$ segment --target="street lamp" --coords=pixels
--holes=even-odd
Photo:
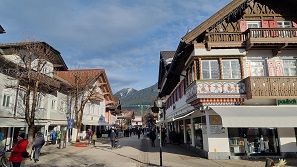
[[[153,113],[160,113],[161,109],[163,109],[162,105],[162,101],[159,97],[155,102],[153,107],[151,109]],[[160,153],[160,166],[162,166],[162,144],[161,135],[162,127],[161,118],[159,121],[159,137],[160,145],[159,149]]]

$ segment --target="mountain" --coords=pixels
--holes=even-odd
[[[122,106],[122,110],[128,109],[129,110],[134,110],[136,114],[137,115],[141,115],[151,106],[153,98],[157,96],[158,94],[158,92],[157,83],[152,86],[143,89],[138,91],[132,88],[127,88],[123,89],[113,95],[115,96],[119,96],[121,99]]]

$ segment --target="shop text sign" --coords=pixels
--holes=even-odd
[[[297,105],[297,100],[295,99],[290,99],[292,100],[288,99],[284,99],[286,100],[279,100],[277,101],[278,105]]]

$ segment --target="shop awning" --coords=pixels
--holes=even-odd
[[[83,119],[82,123],[85,125],[89,125],[100,126],[109,126],[111,125],[104,121],[84,121]]]
[[[195,109],[193,109],[188,111],[187,111],[181,114],[174,116],[173,121],[184,118],[190,115],[195,112]]]
[[[297,106],[260,106],[214,106],[210,108],[212,108],[217,114],[221,116],[222,120],[222,126],[225,127],[282,127],[297,127]]]
[[[0,127],[25,127],[28,125],[24,122],[20,122],[22,121],[12,118],[0,118]]]

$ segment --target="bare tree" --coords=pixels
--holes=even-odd
[[[78,134],[80,132],[82,124],[82,120],[84,116],[84,110],[87,103],[97,101],[102,101],[103,99],[102,95],[99,93],[100,91],[98,86],[96,80],[100,72],[100,70],[82,70],[78,69],[76,70],[62,71],[58,72],[58,75],[63,78],[67,80],[72,86],[70,90],[69,88],[70,96],[70,103],[73,104],[73,111],[75,122],[75,129],[77,129],[76,138],[77,140]]]
[[[36,112],[38,101],[38,95],[43,92],[48,93],[58,90],[60,86],[60,82],[53,78],[53,72],[54,68],[52,63],[56,57],[59,53],[46,43],[42,42],[23,42],[21,43],[16,43],[2,44],[1,47],[6,53],[4,57],[5,62],[3,66],[2,65],[2,70],[6,70],[6,74],[10,76],[10,79],[16,82],[11,82],[6,85],[7,89],[8,88],[16,89],[17,94],[16,98],[18,98],[20,92],[23,92],[23,107],[19,107],[18,109],[22,108],[23,110],[17,112],[24,112],[18,115],[14,112],[14,117],[19,117],[17,116],[24,115],[25,120],[28,125],[28,138],[31,145],[33,140],[35,130],[35,126]],[[14,111],[18,105],[16,102]]]

